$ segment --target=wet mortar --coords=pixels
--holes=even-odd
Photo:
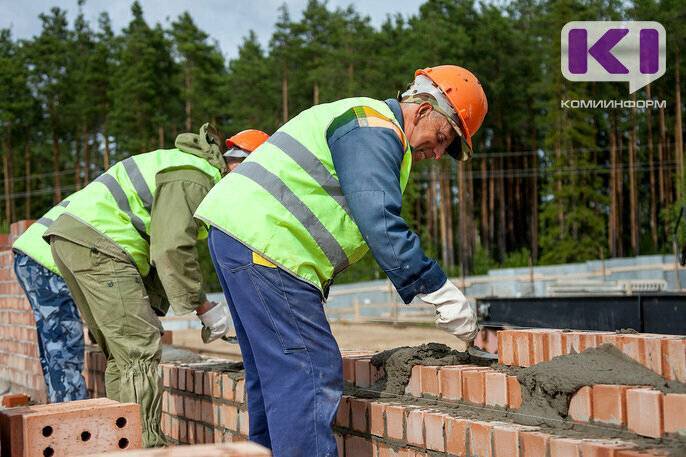
[[[674,381],[668,381],[624,354],[613,346],[608,344],[582,352],[558,357],[528,368],[508,367],[453,350],[443,344],[430,343],[419,346],[396,348],[378,353],[372,357],[371,362],[375,367],[383,367],[386,375],[368,389],[347,385],[345,394],[404,404],[425,405],[455,416],[471,419],[491,421],[507,421],[525,425],[536,426],[558,435],[575,438],[619,439],[635,443],[639,449],[659,446],[675,455],[686,455],[686,436],[679,435],[656,439],[646,438],[618,428],[602,425],[574,423],[567,418],[569,402],[573,394],[583,386],[598,384],[612,384],[648,386],[666,393],[686,393],[686,384]],[[439,366],[469,364],[490,367],[517,377],[522,387],[522,407],[515,412],[495,407],[487,407],[405,396],[404,392],[414,365]]]

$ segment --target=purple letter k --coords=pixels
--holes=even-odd
[[[595,58],[600,65],[604,67],[607,72],[611,74],[628,74],[629,70],[611,53],[612,48],[627,34],[629,33],[629,29],[610,29],[588,50],[589,54]]]

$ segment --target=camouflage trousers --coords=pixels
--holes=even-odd
[[[35,318],[40,361],[46,384],[49,402],[54,403],[88,398],[86,384],[82,374],[84,359],[84,348],[83,327],[80,316],[69,290],[63,279],[25,254],[15,251],[14,264],[15,274],[29,301]]]

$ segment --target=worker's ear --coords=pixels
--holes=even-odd
[[[433,110],[433,106],[428,102],[422,102],[419,106],[416,112],[415,111],[414,121],[415,125],[421,119],[429,116]]]

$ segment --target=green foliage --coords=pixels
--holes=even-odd
[[[458,188],[455,166],[442,167],[449,186],[452,246],[443,240],[437,214],[436,176],[429,163],[415,163],[401,213],[420,237],[427,256],[442,259],[469,246],[468,274],[483,274],[496,266],[527,266],[530,252],[539,251],[534,263],[546,264],[587,260],[608,252],[610,132],[614,131],[622,144],[618,154],[624,196],[619,215],[619,246],[629,248],[627,145],[635,125],[640,253],[671,252],[671,226],[686,191],[686,182],[676,164],[685,162],[675,149],[678,107],[673,93],[684,81],[686,39],[682,1],[673,0],[516,0],[506,3],[465,0],[425,0],[416,15],[390,16],[377,28],[353,7],[333,8],[323,0],[309,0],[300,16],[293,18],[284,2],[266,50],[253,31],[243,38],[235,58],[227,61],[209,32],[200,29],[188,11],[162,25],[146,23],[140,2],[131,3],[131,20],[121,32],[114,32],[106,12],[92,25],[83,14],[81,0],[74,23],[68,23],[66,11],[55,7],[40,15],[41,33],[26,41],[15,41],[8,30],[0,30],[0,141],[3,163],[6,220],[39,216],[60,198],[96,176],[109,163],[152,149],[172,146],[176,135],[212,120],[226,136],[251,127],[272,133],[287,120],[310,106],[349,96],[393,97],[407,86],[417,68],[449,63],[467,67],[479,77],[489,98],[489,113],[474,141],[477,155],[467,167],[471,196],[467,221],[460,221],[459,203],[465,192]],[[658,243],[652,240],[649,203],[653,194],[647,148],[648,124],[645,112],[562,109],[560,99],[626,98],[626,86],[614,83],[569,83],[560,73],[560,29],[569,20],[633,20],[659,20],[669,33],[667,74],[651,85],[652,98],[668,100],[664,116],[664,139],[658,125],[658,110],[652,115],[655,162],[658,142],[664,141],[663,158],[652,168],[664,171],[666,185],[657,209]],[[370,254],[337,278],[337,283],[384,277]],[[205,247],[200,246],[202,263],[210,290],[219,289]],[[458,266],[445,266],[448,273],[459,274]],[[538,194],[530,195],[534,176]],[[464,222],[471,237],[459,231]],[[644,88],[638,97],[648,97]]]

